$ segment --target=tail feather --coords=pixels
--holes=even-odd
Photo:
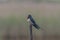
[[[38,29],[40,29],[40,27],[36,24],[33,25],[33,26]]]

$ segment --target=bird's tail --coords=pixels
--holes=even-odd
[[[39,30],[41,28],[36,24],[34,25],[33,26]]]

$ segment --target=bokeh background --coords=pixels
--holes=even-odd
[[[31,14],[35,20],[38,25],[45,30],[44,32],[40,29],[41,30],[37,30],[37,29],[33,27],[33,39],[36,40],[60,40],[60,0],[0,0],[0,40],[30,40],[30,35],[29,31],[30,33],[29,27],[29,23],[28,25],[27,18],[28,14]]]

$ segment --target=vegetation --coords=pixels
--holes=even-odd
[[[57,35],[60,35],[60,31],[59,31],[60,30],[60,7],[58,7],[59,5],[56,6],[56,7],[53,5],[53,7],[51,7],[51,8],[48,6],[48,8],[44,8],[47,7],[47,6],[43,5],[40,9],[38,7],[35,7],[35,8],[29,6],[27,7],[27,6],[26,7],[24,5],[22,6],[19,4],[17,5],[16,4],[14,5],[14,4],[7,6],[7,8],[3,8],[3,6],[1,5],[2,6],[2,9],[1,9],[0,14],[4,14],[7,13],[6,15],[8,15],[8,13],[12,14],[12,15],[10,15],[6,17],[4,15],[0,15],[0,16],[3,16],[3,17],[0,17],[0,36],[1,36],[6,33],[5,33],[8,29],[10,27],[10,29],[9,30],[13,32],[17,32],[18,31],[20,35],[27,35],[28,36],[29,35],[29,25],[26,20],[27,20],[27,15],[28,15],[28,13],[30,13],[29,11],[31,11],[31,13],[33,17],[39,26],[42,27],[46,30],[47,35],[49,34],[49,35],[52,34],[52,35],[56,35],[57,34]],[[36,29],[33,27],[33,34],[39,36],[41,32],[41,30],[38,31],[38,30],[36,31]],[[9,6],[11,6],[9,10]],[[36,1],[39,2],[39,0]],[[52,0],[49,0],[49,1],[52,1]],[[55,0],[53,0],[54,2]],[[54,6],[55,8],[53,8]],[[56,1],[59,1],[59,0]],[[20,5],[18,6],[18,5]],[[12,8],[12,7],[14,7]],[[15,29],[17,29],[15,30]],[[28,5],[28,4],[27,4]],[[32,4],[31,5],[32,5]],[[12,5],[13,5],[13,6]],[[50,5],[51,6],[51,5]],[[6,6],[5,7],[6,7]],[[44,6],[44,7],[43,6]],[[12,13],[13,13],[13,14]]]

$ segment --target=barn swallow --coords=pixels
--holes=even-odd
[[[32,23],[32,27],[33,25],[36,29],[40,29],[40,28],[36,23],[32,16],[32,15],[29,14],[27,18],[27,20],[31,25]]]

